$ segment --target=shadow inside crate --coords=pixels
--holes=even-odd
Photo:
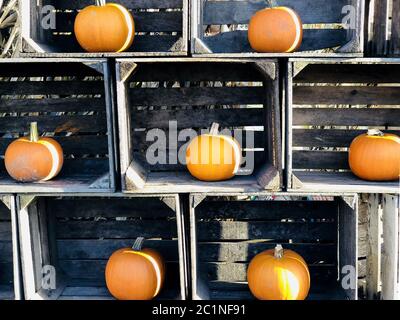
[[[247,270],[249,262],[259,253],[265,250],[274,248],[277,243],[282,244],[284,248],[293,250],[300,254],[306,261],[309,267],[311,278],[311,287],[307,300],[344,300],[349,299],[338,281],[337,234],[337,211],[334,201],[323,203],[313,203],[302,201],[290,202],[276,201],[267,203],[262,201],[244,201],[226,202],[222,200],[205,201],[198,206],[197,218],[198,250],[198,271],[199,279],[197,295],[201,298],[221,300],[226,299],[237,299],[242,300],[255,299],[248,288],[247,279]]]
[[[49,214],[56,214],[54,227],[56,267],[58,271],[64,275],[64,289],[58,299],[65,300],[113,299],[106,286],[105,279],[105,269],[108,259],[113,252],[121,248],[131,247],[138,236],[142,236],[146,238],[144,246],[155,249],[163,256],[166,264],[166,273],[164,286],[156,299],[165,300],[181,299],[179,259],[175,212],[163,202],[157,198],[119,199],[69,199],[52,199],[46,199],[46,205]]]

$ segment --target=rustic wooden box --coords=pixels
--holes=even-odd
[[[108,258],[115,250],[126,247],[131,247],[137,237],[142,236],[146,238],[144,246],[157,249],[163,256],[166,262],[166,283],[157,299],[185,299],[187,295],[186,264],[186,256],[183,235],[183,217],[181,213],[178,195],[162,197],[121,197],[113,194],[106,197],[89,197],[19,196],[18,201],[25,299],[36,299],[87,300],[112,299],[105,285],[104,271]],[[48,269],[41,269],[47,265],[54,266],[56,275],[56,286],[52,289],[41,284],[47,282],[42,280]]]
[[[281,146],[278,65],[275,60],[242,60],[238,61],[200,59],[148,60],[135,61],[127,59],[117,59],[117,85],[120,144],[120,159],[122,178],[122,188],[124,192],[172,193],[188,192],[229,191],[236,192],[265,189],[278,190],[281,186]],[[176,161],[184,152],[190,138],[183,129],[189,130],[196,135],[203,129],[209,128],[212,122],[217,122],[231,134],[236,131],[242,133],[242,145],[247,147],[243,154],[247,156],[247,174],[238,176],[229,181],[208,183],[198,181],[190,175],[182,161]],[[150,136],[155,133],[163,133],[168,140],[171,135],[172,139],[160,152],[165,153],[165,161],[148,161],[146,155],[157,138]],[[170,121],[175,122],[177,136],[184,134],[178,143],[174,137],[174,129]],[[247,143],[251,137],[255,138],[253,144]],[[254,160],[254,166],[251,165],[251,155]]]
[[[10,178],[4,167],[4,156],[1,160],[0,181],[0,192],[16,193],[35,192],[108,192],[114,190],[115,173],[112,124],[112,105],[110,89],[111,85],[109,67],[106,60],[46,59],[2,59],[0,63],[0,109],[1,117],[0,154],[3,156],[8,145],[16,138],[28,134],[30,122],[37,121],[40,135],[52,136],[60,143],[64,150],[64,165],[60,174],[53,180],[41,183],[19,183]]]
[[[298,52],[289,54],[255,53],[251,48],[247,38],[247,26],[252,15],[256,12],[268,6],[268,1],[260,0],[232,1],[204,0],[192,0],[191,15],[191,46],[192,53],[198,55],[242,57],[301,56],[362,56],[363,48],[364,0],[272,0],[278,5],[287,6],[296,10],[299,14],[305,27],[302,45]],[[350,28],[344,29],[342,20],[349,21],[345,18],[350,12],[353,17],[353,24]]]
[[[368,17],[367,24],[367,28],[365,38],[366,41],[365,50],[366,55],[371,56],[400,56],[400,2],[397,0],[381,0],[379,1],[367,0],[367,13]]]
[[[11,299],[20,300],[21,298],[20,265],[18,241],[17,220],[15,205],[15,197],[8,195],[0,195],[0,273],[0,300],[13,300]]]
[[[287,183],[289,189],[298,189],[311,191],[375,193],[399,193],[399,181],[387,182],[370,182],[359,179],[350,172],[348,164],[348,148],[355,137],[366,132],[368,128],[378,128],[388,132],[400,134],[400,61],[396,60],[366,59],[354,60],[350,62],[343,60],[308,60],[296,59],[289,62],[288,69],[286,97],[287,113],[286,125],[287,129],[286,145],[287,149],[286,155]]]
[[[275,194],[260,193],[243,195],[190,195],[191,262],[192,294],[193,299],[234,299],[243,300],[254,299],[247,285],[247,267],[252,258],[262,251],[273,248],[279,242],[284,248],[293,249],[303,256],[309,266],[311,278],[311,287],[308,300],[357,299],[357,196],[337,197],[322,196],[318,202],[305,195]],[[352,283],[348,288],[341,285],[343,281],[346,285]]]
[[[130,56],[178,56],[187,55],[188,47],[188,31],[189,27],[188,16],[189,0],[118,0],[112,1],[123,5],[132,12],[135,22],[135,37],[132,47],[126,52],[118,54],[114,53],[86,53],[79,45],[73,33],[74,23],[78,11],[89,5],[94,4],[92,0],[75,1],[65,0],[20,0],[22,44],[22,55],[51,57],[58,56],[62,57],[69,56],[79,57]],[[41,25],[42,18],[47,16],[49,12],[46,6],[52,6],[56,12],[56,29],[44,29]]]

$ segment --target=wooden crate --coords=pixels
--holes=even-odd
[[[385,131],[400,134],[400,60],[363,59],[350,61],[340,60],[306,60],[298,59],[289,61],[288,69],[286,97],[287,112],[286,117],[287,132],[286,143],[287,153],[286,165],[288,189],[328,192],[391,193],[399,193],[399,181],[387,182],[370,182],[359,179],[350,172],[348,164],[348,148],[355,137],[366,132],[368,128],[378,128]]]
[[[8,195],[1,195],[0,198],[0,272],[0,300],[20,300],[22,292],[21,291],[20,264],[19,255],[17,221],[15,206],[15,197]]]
[[[187,55],[188,47],[188,14],[189,0],[118,0],[112,1],[123,5],[132,12],[135,22],[135,37],[132,47],[123,53],[86,53],[79,45],[73,33],[74,23],[78,11],[89,5],[94,4],[92,0],[71,1],[67,0],[25,0],[20,2],[21,17],[22,49],[21,55],[47,57],[57,56],[62,57],[71,56],[75,57],[134,56],[178,56]],[[40,21],[49,14],[45,6],[52,6],[56,12],[56,29],[43,29]]]
[[[206,0],[193,0],[191,10],[191,32],[192,36],[191,43],[192,54],[200,55],[242,57],[303,56],[362,56],[363,48],[364,0],[272,0],[278,5],[287,6],[296,10],[299,14],[305,27],[302,45],[298,52],[289,54],[255,53],[251,48],[247,38],[247,26],[252,14],[268,6],[268,1],[260,0],[230,1]],[[352,28],[344,29],[342,21],[348,13],[348,9],[354,16]]]
[[[258,190],[262,189],[277,190],[281,185],[281,147],[278,66],[275,60],[215,60],[203,59],[149,60],[134,61],[127,59],[117,59],[117,84],[120,143],[120,158],[122,178],[122,188],[124,192],[177,193],[181,192],[236,191]],[[242,146],[246,146],[246,175],[240,175],[229,181],[208,183],[198,181],[190,175],[182,161],[176,161],[180,153],[184,157],[189,138],[182,129],[186,129],[197,135],[201,129],[208,129],[212,122],[217,122],[231,134],[236,131],[241,133]],[[174,140],[161,150],[165,157],[159,161],[148,161],[148,153],[156,138],[151,138],[150,133],[165,133],[165,137],[173,136],[174,128],[169,126],[171,121],[175,121],[177,134],[184,134],[179,143]],[[246,143],[253,137],[254,143]],[[250,163],[254,158],[254,166]]]
[[[397,0],[367,0],[367,13],[368,17],[366,31],[365,42],[366,40],[365,49],[366,55],[374,57],[379,56],[400,56],[400,2]]]
[[[112,105],[110,89],[111,85],[109,67],[106,60],[65,59],[61,60],[49,59],[2,59],[0,63],[0,110],[1,114],[0,153],[2,155],[0,175],[0,192],[16,193],[35,192],[109,192],[115,189],[115,173],[112,124]],[[8,145],[16,138],[28,134],[29,124],[33,121],[37,121],[40,135],[52,136],[60,143],[64,150],[65,161],[61,173],[53,180],[41,183],[19,183],[10,178],[5,169],[3,156]]]
[[[190,225],[191,237],[190,254],[192,263],[191,274],[193,299],[236,299],[243,300],[254,299],[247,285],[247,265],[253,257],[264,250],[273,248],[278,242],[285,248],[293,249],[304,257],[309,266],[311,278],[311,287],[308,299],[328,300],[335,299],[357,299],[357,196],[336,197],[322,196],[318,202],[305,195],[275,194],[259,193],[243,195],[191,195],[190,200]],[[342,286],[342,282],[353,284],[348,287]]]
[[[185,299],[187,295],[187,285],[185,263],[186,256],[183,235],[183,222],[178,195],[162,197],[122,197],[111,193],[108,197],[89,197],[19,196],[18,201],[25,298],[29,300],[44,299],[79,300],[113,299],[106,288],[104,272],[108,258],[115,250],[126,247],[131,247],[137,237],[142,236],[146,238],[145,247],[154,248],[162,254],[166,262],[166,283],[157,299]],[[47,265],[54,266],[56,275],[56,286],[52,289],[42,285],[43,274],[49,269],[41,269]]]

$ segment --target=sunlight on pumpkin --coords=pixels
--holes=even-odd
[[[276,267],[275,266],[274,271],[277,275],[279,280],[278,283],[280,283],[280,289],[282,294],[282,298],[285,300],[294,300],[298,299],[300,291],[300,281],[301,280],[297,279],[296,275],[288,270],[280,267]]]
[[[126,250],[128,251],[124,251],[124,253],[133,254],[135,254],[143,257],[147,259],[152,265],[156,273],[157,285],[153,298],[157,296],[161,288],[162,282],[161,270],[160,269],[157,262],[154,258],[147,254],[139,251]]]

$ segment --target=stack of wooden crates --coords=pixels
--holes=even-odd
[[[46,0],[20,0],[22,44],[20,58],[0,60],[1,155],[12,140],[25,134],[30,122],[37,120],[41,134],[56,137],[65,151],[65,167],[57,178],[45,183],[21,184],[10,179],[2,165],[0,172],[0,299],[112,299],[105,286],[104,267],[113,250],[131,245],[137,236],[146,237],[146,246],[160,250],[167,263],[166,284],[158,299],[253,299],[246,282],[247,264],[256,254],[279,243],[300,253],[309,264],[312,284],[309,299],[400,299],[399,270],[399,182],[373,183],[360,180],[349,172],[347,151],[352,139],[372,127],[400,134],[400,10],[398,0],[277,0],[276,4],[290,6],[299,13],[305,25],[303,44],[299,51],[291,54],[255,54],[248,44],[246,27],[252,14],[266,6],[264,0],[114,0],[133,12],[137,34],[132,48],[120,54],[83,53],[73,36],[73,22],[78,11],[92,1]],[[229,181],[210,183],[194,180],[180,161],[188,138],[209,127],[214,121],[233,134],[239,133],[245,160],[240,175]],[[43,28],[42,19],[49,14],[55,14],[56,29]],[[156,141],[165,143],[166,149],[154,153]],[[147,156],[150,151],[159,161],[149,162]]]

